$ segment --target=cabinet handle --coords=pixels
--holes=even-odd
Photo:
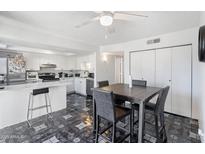
[[[171,82],[171,80],[168,81]]]

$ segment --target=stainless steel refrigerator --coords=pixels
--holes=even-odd
[[[25,62],[22,54],[16,54],[12,53],[11,55],[10,52],[7,56],[1,57],[0,58],[0,75],[3,80],[4,77],[4,83],[11,84],[17,82],[21,82],[26,80],[25,66]]]
[[[7,75],[7,58],[3,57],[0,57],[0,84],[5,84],[6,83]]]

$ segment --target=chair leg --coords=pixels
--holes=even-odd
[[[45,96],[46,107],[47,117],[48,118],[49,113],[48,108],[48,104],[47,95],[45,93],[44,97]]]
[[[51,100],[50,99],[49,94],[46,94],[46,97],[48,101],[48,104],[46,105],[48,105],[50,110],[49,114],[49,118],[52,119],[53,119],[52,112]]]
[[[99,116],[97,116],[96,119],[96,126],[95,139],[95,143],[98,143],[99,133]]]
[[[31,99],[32,95],[30,93],[29,98],[29,100],[27,112],[27,122],[30,128],[31,126],[31,124],[29,119],[30,115],[30,111],[31,107],[30,108],[31,104]]]
[[[162,128],[163,132],[163,142],[167,142],[167,138],[165,126],[164,115],[164,113],[160,114],[160,122],[163,129]]]
[[[130,118],[129,125],[130,123],[129,129],[130,137],[129,142],[132,143],[132,139],[133,135],[132,137],[134,128],[133,118],[133,115],[131,114],[130,113]],[[132,129],[132,127],[133,127],[133,128]]]
[[[155,115],[155,127],[156,137],[157,141],[155,142],[159,142],[159,130],[158,121],[158,117],[159,116]]]
[[[113,122],[113,126],[112,139],[112,143],[115,143],[116,137],[116,124],[117,123]]]
[[[133,122],[132,127],[132,131],[134,135],[134,131],[135,121],[135,111],[136,110],[132,109],[132,116],[131,114],[132,118],[132,124]]]

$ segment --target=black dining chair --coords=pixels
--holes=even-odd
[[[132,80],[132,86],[139,86],[146,87],[147,85],[147,81],[145,80]],[[134,104],[132,108],[133,108],[133,125],[139,121],[137,120],[136,122],[134,117],[135,115],[135,111],[137,110],[138,112],[139,108],[139,105],[138,104]]]
[[[159,93],[151,97],[146,100],[145,101],[145,110],[149,110],[149,111],[153,112],[154,119],[155,123],[154,126],[155,124],[156,141],[157,142],[167,142],[167,138],[165,126],[164,113],[164,108],[166,100],[169,90],[169,86],[163,88]],[[154,103],[150,102],[151,99],[156,96],[157,95],[158,95],[156,103]],[[149,121],[145,120],[145,122],[151,125],[154,125]],[[138,106],[135,106],[137,110],[137,107],[139,111],[139,109]],[[160,123],[160,127],[159,125]],[[146,112],[145,113],[146,115]]]
[[[103,81],[99,81],[98,83],[98,86],[99,88],[107,86],[109,86],[109,81],[107,80]]]
[[[130,136],[130,142],[131,140],[132,114],[131,109],[115,105],[115,102],[113,98],[113,92],[110,92],[99,89],[94,89],[94,93],[93,94],[96,105],[96,134],[95,141],[97,144],[99,137],[100,136],[105,139],[108,140],[110,139],[108,138],[103,135],[102,134],[112,127],[112,137],[111,142],[115,143],[116,142],[121,142],[125,140],[126,138]],[[125,130],[124,128],[123,130],[125,133],[125,135],[121,136],[120,139],[116,137],[116,124],[121,120],[127,117],[128,116],[130,117],[129,124],[130,122],[129,130]],[[109,124],[108,127],[102,130],[100,130],[100,127],[99,127],[101,119],[107,120]]]
[[[132,80],[132,86],[142,86],[146,87],[147,85],[147,81],[145,80]]]

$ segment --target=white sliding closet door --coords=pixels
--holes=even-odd
[[[172,48],[172,112],[177,114],[182,115],[189,117],[191,117],[191,46],[182,46],[180,47],[176,47]]]
[[[142,52],[142,56],[141,61],[142,59],[142,80],[146,80],[147,82],[147,86],[155,86],[155,50],[148,50],[150,51],[146,51]]]
[[[169,92],[166,100],[165,107],[165,111],[170,112],[172,112],[172,108],[171,93],[172,90],[171,85],[171,55],[172,49],[170,48],[166,48],[162,49],[157,49],[156,52],[156,85],[157,87],[161,87],[170,86]]]
[[[134,52],[130,54],[131,62],[131,75],[133,79],[140,80],[142,79],[142,52]]]

